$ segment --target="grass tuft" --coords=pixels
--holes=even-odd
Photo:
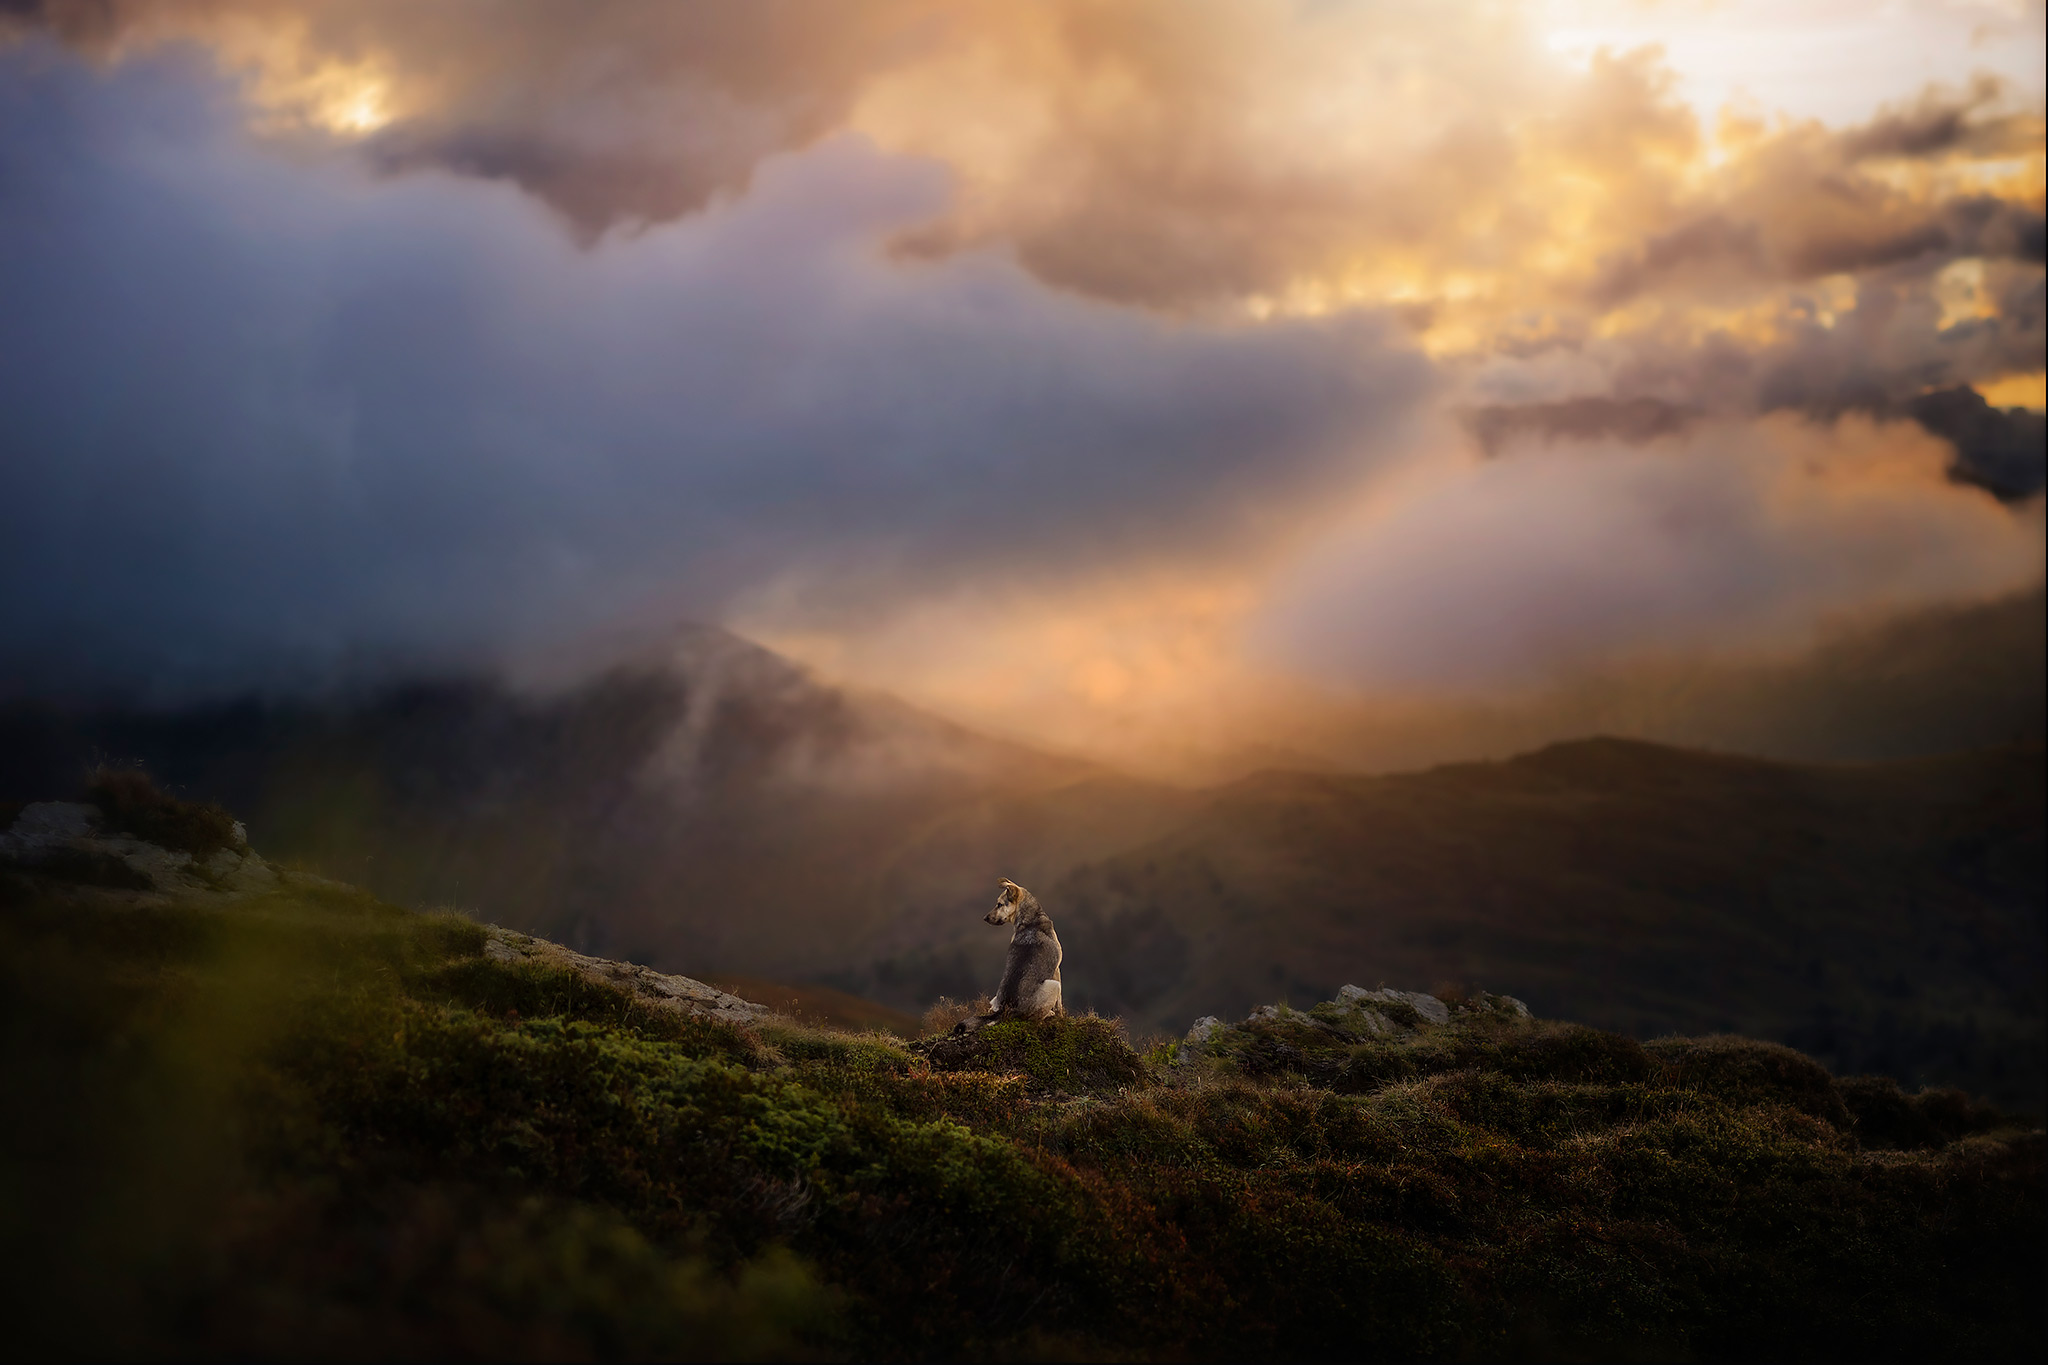
[[[85,793],[87,801],[98,808],[108,829],[200,859],[241,844],[233,817],[217,804],[185,801],[159,789],[145,771],[101,766],[89,776]]]
[[[1007,1019],[921,1042],[918,1049],[940,1070],[1022,1074],[1034,1090],[1081,1094],[1117,1090],[1145,1083],[1151,1077],[1145,1063],[1125,1039],[1120,1022],[1091,1015],[1055,1016],[1041,1020]]]

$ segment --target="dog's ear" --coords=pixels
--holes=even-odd
[[[1015,883],[1003,878],[999,883],[999,899],[1004,903],[1012,902],[1020,898],[1023,893],[1023,889]]]

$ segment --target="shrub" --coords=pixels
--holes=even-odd
[[[102,766],[89,777],[85,797],[99,809],[108,829],[201,859],[221,850],[243,846],[234,817],[218,804],[185,801],[160,790],[142,769],[120,769]]]
[[[1961,1092],[1953,1089],[1926,1090],[1917,1095],[1907,1095],[1892,1078],[1876,1076],[1847,1077],[1833,1084],[1852,1119],[1856,1136],[1862,1147],[1876,1149],[1921,1150],[1941,1147],[1959,1138],[2013,1124],[2013,1120],[1993,1106],[1977,1103]]]
[[[948,1032],[957,1025],[977,1017],[987,1006],[987,1000],[960,1001],[947,997],[942,997],[922,1015],[921,1027],[924,1034],[936,1034]]]
[[[1148,1076],[1143,1059],[1125,1042],[1119,1022],[1092,1015],[1056,1016],[1042,1020],[1004,1020],[925,1042],[920,1049],[938,1069],[1023,1073],[1034,1089],[1080,1093],[1118,1089],[1142,1083]]]
[[[1653,1041],[1645,1049],[1667,1068],[1668,1082],[1680,1088],[1709,1091],[1729,1104],[1783,1104],[1847,1130],[1851,1119],[1828,1071],[1810,1058],[1786,1046],[1748,1038],[1722,1035],[1703,1038],[1672,1038]]]

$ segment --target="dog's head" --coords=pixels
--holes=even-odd
[[[1004,880],[999,883],[998,900],[995,907],[985,916],[985,922],[991,925],[1003,925],[1014,920],[1029,893],[1013,882]]]

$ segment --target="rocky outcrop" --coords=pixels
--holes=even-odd
[[[660,973],[646,966],[586,956],[554,943],[490,925],[484,951],[491,960],[508,963],[531,962],[559,966],[626,991],[658,1009],[745,1023],[768,1015],[769,1009],[685,976]]]
[[[292,887],[334,885],[319,877],[276,869],[247,847],[243,826],[233,826],[238,847],[217,849],[202,858],[109,830],[99,808],[87,803],[43,802],[26,806],[0,836],[0,865],[115,889],[204,897],[242,896]],[[560,966],[627,991],[656,1008],[735,1021],[749,1021],[769,1014],[768,1009],[688,977],[661,973],[640,965],[590,957],[553,943],[490,925],[487,929],[485,955],[500,962],[536,961]]]
[[[1381,987],[1371,990],[1348,984],[1340,988],[1335,998],[1303,1010],[1277,1004],[1260,1005],[1235,1026],[1240,1029],[1288,1020],[1348,1037],[1400,1037],[1460,1020],[1488,1016],[1523,1022],[1533,1017],[1525,1003],[1513,997],[1482,992],[1452,1003],[1428,994]],[[1185,1060],[1204,1050],[1219,1031],[1230,1028],[1213,1015],[1196,1020],[1179,1046],[1178,1055]]]
[[[1422,1020],[1434,1025],[1444,1025],[1450,1021],[1450,1009],[1444,1002],[1433,996],[1418,992],[1406,992],[1383,987],[1376,990],[1368,990],[1348,984],[1339,989],[1335,1003],[1385,1018],[1382,1011],[1374,1009],[1375,1005],[1407,1006]]]
[[[130,889],[174,893],[239,895],[274,890],[280,883],[280,873],[246,846],[218,849],[203,858],[107,830],[99,808],[86,803],[42,802],[27,805],[0,838],[0,864],[70,876],[82,881]],[[238,839],[243,837],[241,825],[234,826]]]

